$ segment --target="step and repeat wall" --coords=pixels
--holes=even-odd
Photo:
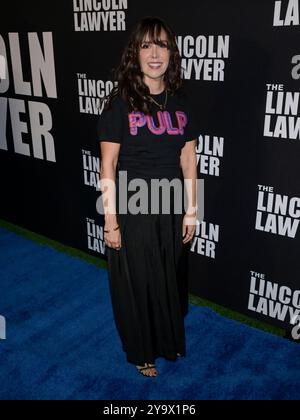
[[[177,0],[143,2],[135,0],[75,0],[36,2],[29,0],[16,5],[7,1],[0,16],[0,134],[1,218],[104,259],[103,218],[97,211],[100,149],[96,134],[96,121],[103,108],[103,97],[113,88],[112,71],[118,64],[130,30],[141,17],[155,15],[162,17],[174,28],[182,58],[183,78],[200,126],[197,148],[198,175],[204,182],[204,218],[189,249],[187,275],[192,293],[267,322],[286,328],[290,328],[300,312],[300,179],[300,129],[299,106],[300,78],[300,1],[296,0],[205,0],[184,2]]]

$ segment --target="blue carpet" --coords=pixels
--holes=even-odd
[[[300,387],[300,346],[222,317],[209,309],[191,305],[186,319],[187,357],[174,362],[167,361],[162,358],[157,359],[159,377],[147,378],[137,373],[134,366],[127,363],[113,321],[106,270],[19,236],[0,227],[0,271],[1,279],[0,314],[7,318],[7,339],[0,341],[0,365],[2,380],[0,392],[0,399],[86,399],[91,400],[112,399],[175,399],[218,400],[299,399]]]

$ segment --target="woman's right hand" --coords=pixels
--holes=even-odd
[[[121,247],[121,239],[120,226],[117,230],[113,230],[118,224],[115,223],[114,225],[109,224],[105,224],[104,229],[104,230],[108,230],[110,232],[104,232],[104,238],[105,244],[109,247],[119,250]]]

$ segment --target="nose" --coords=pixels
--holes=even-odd
[[[153,43],[152,45],[151,54],[154,59],[157,55],[157,47],[158,47],[157,45]]]

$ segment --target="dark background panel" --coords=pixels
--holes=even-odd
[[[79,102],[77,73],[85,74],[88,79],[111,81],[111,71],[118,63],[128,35],[136,21],[146,15],[157,15],[165,19],[174,29],[178,36],[230,35],[229,58],[225,60],[225,81],[196,80],[193,72],[191,80],[186,80],[185,84],[201,127],[200,135],[224,137],[224,156],[221,160],[220,177],[198,174],[205,182],[205,222],[218,225],[220,230],[215,259],[190,252],[187,273],[191,292],[228,307],[277,325],[289,326],[288,317],[283,321],[248,310],[250,271],[255,270],[265,274],[267,280],[295,290],[299,289],[299,232],[294,239],[255,230],[258,184],[273,186],[276,193],[295,197],[300,196],[299,179],[299,140],[265,138],[263,134],[266,100],[266,83],[282,83],[286,91],[299,92],[299,80],[292,79],[292,57],[299,53],[299,26],[273,27],[274,1],[203,0],[184,3],[177,0],[143,2],[128,0],[125,31],[104,31],[74,32],[73,1],[29,2],[8,2],[0,16],[0,33],[8,47],[8,33],[18,32],[20,40],[24,80],[30,80],[31,76],[27,37],[29,32],[37,32],[41,41],[43,32],[52,32],[58,98],[34,98],[15,94],[12,81],[10,53],[8,59],[11,82],[10,90],[0,96],[24,100],[28,110],[28,100],[47,104],[51,111],[53,122],[52,134],[55,140],[56,162],[50,162],[14,153],[9,117],[7,127],[8,151],[0,150],[1,203],[0,217],[48,237],[106,259],[105,250],[90,250],[88,244],[87,219],[94,220],[95,227],[103,228],[103,217],[97,213],[95,205],[98,195],[96,189],[84,184],[83,150],[89,153],[93,159],[99,159],[99,146],[96,136],[97,114],[84,114],[79,112]],[[22,139],[31,144],[31,132]],[[283,0],[281,9],[286,10],[288,1]],[[29,122],[28,111],[21,119]],[[100,236],[99,244],[104,244]]]

